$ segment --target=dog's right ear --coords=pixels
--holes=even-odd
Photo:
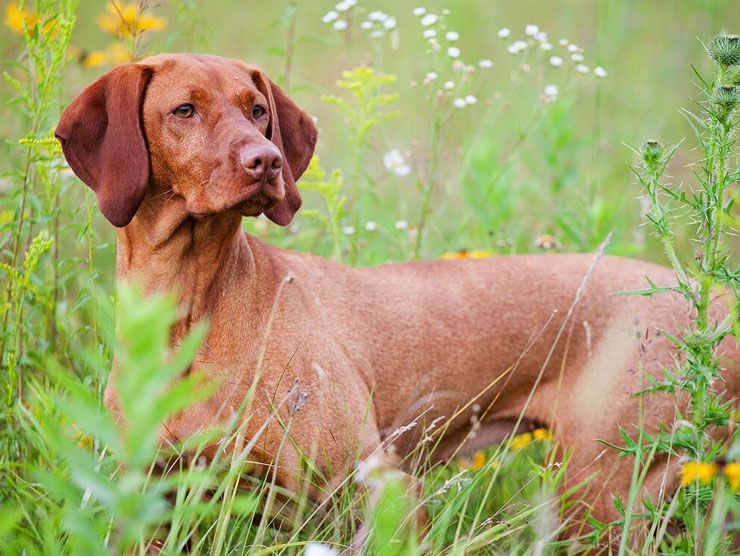
[[[142,201],[150,176],[150,161],[141,119],[141,111],[145,90],[154,71],[149,67],[130,63],[116,67],[83,90],[63,112],[54,134],[60,142],[66,159],[76,175],[96,193],[99,208],[105,217],[116,227],[124,227],[130,222]]]

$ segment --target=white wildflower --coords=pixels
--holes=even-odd
[[[372,38],[380,38],[384,36],[384,32],[382,29],[378,29],[378,30],[371,31],[369,35]]]
[[[365,230],[372,232],[377,230],[377,226],[376,222],[372,221],[369,221],[365,223]]]
[[[344,0],[335,5],[335,9],[338,11],[347,11],[357,3],[357,0]]]
[[[368,20],[373,21],[385,21],[388,17],[386,14],[381,11],[373,11],[368,14]]]
[[[498,37],[503,38],[510,36],[510,30],[507,28],[501,28],[497,33]]]
[[[466,106],[466,102],[464,98],[455,98],[453,102],[453,105],[458,108],[463,108]]]
[[[513,54],[517,54],[522,51],[526,49],[528,45],[525,41],[519,40],[511,44],[507,49],[509,53]]]
[[[394,228],[398,230],[404,230],[408,228],[408,222],[405,220],[399,220],[394,223]]]
[[[529,24],[525,26],[525,34],[531,36],[535,36],[539,32],[539,28],[537,25]]]
[[[588,73],[590,71],[589,67],[583,64],[578,64],[576,67],[576,71],[579,71],[577,72],[585,74]]]
[[[342,30],[346,29],[348,24],[346,20],[335,20],[333,24],[333,28],[336,30]]]
[[[416,16],[419,17],[423,16],[426,12],[426,9],[423,7],[418,7],[414,9],[412,13]]]
[[[569,52],[573,53],[578,51],[579,49],[579,47],[575,44],[569,44],[567,47],[568,52]]]
[[[557,97],[558,93],[558,87],[555,85],[546,85],[544,89],[544,94],[549,97]]]
[[[403,156],[398,149],[392,149],[383,155],[383,164],[387,170],[394,173],[399,176],[405,176],[410,173],[410,169]]]
[[[335,20],[338,16],[338,12],[334,10],[331,10],[325,14],[322,18],[323,22],[328,24]]]
[[[531,69],[531,65],[527,63],[525,63],[520,66],[521,70],[526,73],[530,71]]]
[[[465,64],[460,60],[458,59],[453,62],[452,66],[453,70],[457,72],[461,72],[465,70]]]
[[[435,14],[427,14],[422,17],[420,21],[423,26],[428,26],[432,25],[437,22],[438,18],[439,17]]]
[[[570,43],[569,42],[567,39],[563,38],[559,40],[558,44],[561,46],[566,46]]]
[[[390,29],[394,29],[397,25],[397,21],[395,17],[388,17],[383,23],[384,28],[390,30]]]
[[[571,55],[571,58],[573,61],[580,62],[584,60],[584,56],[582,54],[578,53],[575,53]]]
[[[594,68],[593,72],[596,77],[601,78],[606,77],[607,73],[605,69],[600,66],[598,66]]]
[[[372,28],[374,24],[370,21],[363,21],[360,25],[361,28],[366,30]]]
[[[342,232],[346,235],[353,235],[355,232],[355,228],[352,226],[346,226],[342,228]]]
[[[540,48],[543,50],[544,50],[548,51],[553,49],[553,45],[551,43],[547,42],[543,42],[540,44]]]
[[[562,66],[563,62],[562,58],[558,56],[551,56],[550,59],[550,64],[553,66],[557,67]]]
[[[547,41],[547,33],[543,31],[539,31],[538,33],[534,35],[534,39],[539,42],[543,42]]]
[[[437,78],[438,76],[437,72],[428,72],[426,75],[426,79],[433,80]]]
[[[455,87],[455,83],[452,81],[448,80],[443,84],[443,88],[447,90],[450,90],[454,88]]]
[[[455,31],[449,31],[445,33],[445,38],[449,41],[453,42],[458,40],[459,38],[459,33]]]
[[[456,58],[459,57],[460,53],[460,49],[456,47],[452,46],[454,47],[449,47],[447,51],[448,56],[452,58]]]
[[[464,99],[467,105],[472,105],[476,104],[477,100],[475,96],[468,94],[470,95],[466,95]]]
[[[427,29],[423,31],[423,36],[428,39],[436,36],[436,30],[432,29]]]
[[[481,68],[489,68],[493,66],[493,62],[489,59],[483,59],[478,62],[478,66]]]
[[[325,544],[314,542],[308,542],[305,547],[304,556],[337,556],[338,552],[331,547]]]

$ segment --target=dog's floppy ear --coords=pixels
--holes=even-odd
[[[295,182],[299,179],[309,164],[312,157],[317,139],[318,132],[311,117],[298,107],[282,89],[258,70],[253,74],[257,86],[268,98],[270,118],[266,137],[281,150],[287,166],[284,163],[282,175],[285,186],[285,197],[276,207],[264,213],[274,222],[283,226],[288,226],[303,202]]]
[[[145,91],[153,72],[150,67],[130,63],[116,67],[83,90],[63,112],[54,134],[60,142],[66,159],[76,175],[96,193],[99,208],[105,217],[116,227],[126,226],[134,216],[144,196],[150,173],[150,162],[141,119],[141,109]]]

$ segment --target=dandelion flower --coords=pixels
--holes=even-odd
[[[443,84],[443,88],[447,90],[450,90],[454,88],[455,87],[455,83],[452,81],[447,81]]]
[[[423,33],[424,38],[432,38],[436,36],[436,30],[432,29],[425,29]]]
[[[399,220],[394,223],[394,228],[397,230],[404,230],[408,228],[408,222],[405,220]]]
[[[537,25],[529,24],[525,26],[525,34],[531,36],[535,36],[539,32],[539,28]]]
[[[346,20],[339,20],[339,19],[335,21],[334,20],[333,27],[335,30],[344,30],[346,29],[348,25]]]
[[[555,85],[546,85],[544,89],[544,93],[546,96],[553,97],[557,97],[558,93],[558,87]]]
[[[578,64],[576,67],[576,71],[577,71],[580,73],[585,74],[589,72],[590,71],[589,67],[583,64]]]
[[[426,9],[423,7],[418,7],[414,9],[413,10],[413,15],[419,17],[423,16],[426,12]]]
[[[338,12],[334,10],[331,10],[325,14],[322,18],[323,22],[328,24],[338,18]]]
[[[550,59],[550,64],[553,66],[557,67],[562,66],[563,62],[562,58],[558,56],[551,56]]]
[[[483,59],[478,62],[478,66],[481,68],[489,68],[493,66],[493,62],[489,59]]]
[[[729,483],[732,490],[735,491],[740,487],[740,463],[735,462],[731,462],[724,465],[723,472]]]
[[[399,176],[405,176],[410,173],[410,169],[403,156],[398,149],[392,149],[383,155],[383,164],[387,170]]]
[[[571,55],[571,59],[574,61],[578,62],[582,62],[584,60],[584,56],[582,54],[578,53],[575,53]]]
[[[470,95],[466,95],[464,99],[467,105],[472,105],[476,104],[477,100],[475,96],[468,94]]]
[[[709,484],[716,473],[717,473],[718,467],[716,463],[711,463],[690,461],[683,465],[681,473],[681,485],[686,486],[699,480],[703,484]]]
[[[438,19],[438,15],[429,13],[423,16],[420,21],[423,26],[427,27],[436,23]]]
[[[606,77],[607,73],[605,69],[604,68],[600,66],[596,66],[593,71],[594,75],[599,78],[603,78]]]
[[[373,11],[368,14],[368,20],[373,21],[377,21],[381,22],[386,20],[388,16],[384,13],[381,11]]]
[[[372,232],[377,230],[377,223],[373,221],[369,221],[365,223],[365,230]]]
[[[497,36],[501,38],[506,38],[510,36],[510,29],[506,28],[502,28],[497,32]]]
[[[449,31],[445,33],[445,38],[449,41],[453,42],[458,40],[459,38],[459,33],[455,31]]]
[[[452,58],[456,58],[459,57],[460,53],[460,49],[456,47],[452,46],[454,47],[449,47],[447,51],[448,56]]]
[[[457,108],[463,108],[466,106],[466,102],[464,98],[455,98],[453,102],[453,105]]]

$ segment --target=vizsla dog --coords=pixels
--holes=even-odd
[[[222,426],[237,411],[256,377],[255,400],[244,420],[247,436],[260,434],[255,454],[265,466],[271,465],[283,445],[275,475],[280,485],[297,490],[299,451],[310,455],[329,483],[358,461],[381,452],[398,461],[416,447],[425,425],[432,423],[445,433],[432,454],[435,461],[451,457],[463,443],[463,454],[501,440],[517,427],[549,426],[563,455],[569,454],[566,488],[595,477],[577,497],[586,500],[599,520],[617,519],[612,494],[627,499],[633,464],[597,440],[621,444],[620,426],[633,435],[639,423],[654,435],[662,421],[670,428],[677,404],[683,410],[686,402],[665,394],[637,395],[646,385],[646,373],[662,377],[661,368],[674,366],[675,347],[662,331],[675,333],[692,318],[683,299],[676,295],[612,295],[618,291],[645,288],[647,276],[662,286],[676,283],[671,270],[639,261],[604,256],[567,254],[417,261],[364,268],[347,267],[317,256],[270,246],[242,231],[242,217],[264,215],[281,226],[288,226],[302,202],[296,183],[311,159],[318,136],[313,120],[256,67],[218,56],[167,54],[116,67],[82,91],[64,112],[56,132],[72,170],[96,193],[101,213],[118,229],[117,279],[142,283],[146,292],[172,291],[179,301],[179,318],[170,334],[174,346],[203,318],[211,322],[206,347],[190,366],[219,380],[216,393],[166,422],[167,438],[184,439],[203,429]],[[676,461],[656,461],[645,480],[645,493],[654,499],[677,485]],[[722,346],[729,365],[737,366],[737,347],[729,337]],[[719,388],[738,394],[737,373],[728,372]],[[109,381],[105,403],[116,412],[115,380]],[[292,442],[282,442],[288,420]],[[280,417],[260,431],[275,411]],[[325,494],[317,487],[311,494],[318,499]]]

